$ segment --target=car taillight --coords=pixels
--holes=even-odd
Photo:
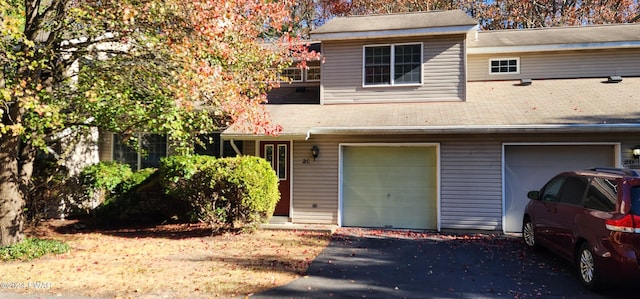
[[[635,215],[631,214],[627,214],[621,218],[615,219],[609,219],[605,221],[606,228],[612,231],[624,232],[633,233],[640,233],[640,216]]]

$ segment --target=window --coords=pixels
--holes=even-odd
[[[544,201],[558,202],[560,198],[560,191],[563,184],[566,178],[567,177],[561,176],[556,177],[546,184],[541,194],[540,198]]]
[[[303,69],[296,67],[292,67],[284,69],[280,75],[281,81],[294,82],[316,82],[320,81],[321,77],[321,70],[320,66],[310,66],[305,69]]]
[[[506,59],[490,59],[490,74],[519,74],[519,58],[508,58]]]
[[[607,179],[599,178],[594,178],[591,183],[587,192],[585,204],[586,208],[608,212],[612,212],[615,208],[617,201],[616,181]]]
[[[576,177],[572,176],[567,178],[565,183],[562,189],[562,193],[560,198],[560,202],[574,205],[578,205],[582,203],[583,198],[588,185],[587,179],[583,177]]]
[[[167,156],[167,139],[165,135],[151,134],[138,134],[138,145],[142,152],[137,151],[123,142],[123,137],[117,134],[113,134],[113,143],[112,160],[130,165],[130,166],[133,171],[146,168],[154,168],[159,167],[161,158]]]
[[[287,158],[287,145],[283,144],[277,144],[277,148],[275,144],[264,144],[264,159],[268,161],[271,165],[280,180],[287,180],[286,156]],[[277,149],[277,153],[273,152]]]
[[[421,84],[422,80],[422,44],[401,44],[397,45],[371,46],[364,46],[364,56],[363,85],[368,86],[393,85]]]
[[[222,149],[221,146],[221,142],[220,133],[213,133],[215,134],[200,135],[198,137],[202,143],[202,144],[195,143],[194,153],[201,155],[206,155],[218,157],[232,157],[237,155],[231,144],[230,141],[226,140],[222,143]],[[240,150],[242,147],[242,141],[236,141],[235,144]]]
[[[280,76],[287,79],[283,79],[282,81],[289,80],[293,82],[302,82],[303,79],[302,74],[302,69],[295,67],[291,67],[293,68],[287,68],[283,70]]]
[[[633,215],[640,215],[640,186],[633,186],[631,189],[631,210],[630,210]]]
[[[320,76],[320,72],[321,68],[318,66],[314,66],[316,67],[308,67],[306,70],[306,80],[307,82],[320,81],[321,77]]]

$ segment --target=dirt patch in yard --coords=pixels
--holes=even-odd
[[[45,294],[73,294],[95,297],[137,298],[142,297],[195,298],[228,297],[246,295],[288,283],[304,274],[311,262],[327,245],[331,237],[329,233],[309,231],[294,231],[260,230],[251,234],[226,233],[212,236],[210,230],[199,224],[177,224],[130,228],[102,228],[73,221],[50,220],[28,231],[29,236],[66,241],[71,247],[71,251],[61,255],[52,255],[31,261],[2,263],[0,282],[13,284],[13,288],[2,288],[1,292]]]

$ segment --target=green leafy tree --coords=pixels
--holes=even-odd
[[[248,0],[208,1],[96,0],[0,0],[0,61],[3,67],[0,77],[0,227],[0,246],[16,243],[23,238],[24,208],[29,192],[34,160],[38,150],[49,150],[62,139],[80,138],[91,128],[120,133],[134,145],[135,132],[166,133],[180,151],[187,151],[195,134],[211,132],[235,123],[255,132],[267,134],[278,134],[280,127],[271,123],[263,105],[266,92],[277,85],[276,71],[289,65],[293,55],[305,56],[303,47],[289,29],[292,1]],[[269,31],[270,40],[257,38]]]

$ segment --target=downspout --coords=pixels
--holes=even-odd
[[[235,141],[234,139],[230,139],[230,144],[236,154],[236,156],[241,156],[242,154],[239,150],[236,144],[235,145]]]

